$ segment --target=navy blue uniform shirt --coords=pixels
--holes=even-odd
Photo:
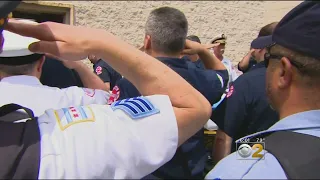
[[[66,88],[72,86],[84,87],[83,86],[83,84],[77,72],[66,67],[65,67],[61,61],[53,59],[53,58],[46,57],[46,59],[43,66],[42,73],[40,80],[43,85],[46,85],[51,87]]]
[[[268,102],[265,88],[266,78],[266,69],[264,66],[264,62],[261,62],[256,65],[254,70],[242,75],[230,86],[229,91],[225,100],[220,104],[216,110],[219,112],[225,112],[218,115],[211,119],[218,125],[219,129],[223,130],[225,133],[235,140],[250,134],[268,129],[269,128],[278,121],[279,118],[277,113],[271,108]],[[232,152],[236,151],[235,150],[235,143],[232,144]]]
[[[105,83],[108,82],[110,83],[110,90],[112,90],[116,83],[116,82],[122,78],[122,76],[109,65],[104,61],[100,59],[100,60],[97,61],[93,66],[94,71]]]
[[[186,60],[188,64],[188,68],[194,68],[204,70],[209,70],[211,69],[206,69],[206,68],[202,60],[200,59],[196,60],[198,61],[193,62],[187,57],[189,56],[184,56],[182,59]],[[228,77],[229,79],[228,71],[226,70],[214,70],[221,78],[222,76],[223,81],[223,85],[226,86],[224,87],[225,89],[228,82],[229,80]]]
[[[190,69],[191,68],[197,68],[205,70],[206,69],[204,64],[201,59],[196,60],[198,61],[193,62],[190,60],[188,56],[183,56],[182,59],[184,59],[188,61]]]
[[[196,60],[198,61],[192,62],[197,68],[203,69],[206,69],[204,64],[203,63],[201,59]]]
[[[171,178],[190,178],[190,176],[194,178],[203,178],[202,175],[207,158],[206,150],[204,144],[203,130],[201,130],[189,139],[182,145],[180,147],[175,155],[171,161],[170,161],[153,173],[155,176],[166,179]],[[221,96],[225,89],[226,84],[223,87],[221,81],[218,77],[218,73],[212,70],[205,70],[197,68],[191,67],[187,59],[183,58],[182,59],[174,58],[157,58],[176,72],[206,97],[211,104],[213,104],[219,100]],[[117,82],[117,86],[113,90],[111,97],[113,98],[113,101],[133,97],[140,96],[140,93],[138,91],[127,79],[123,78]],[[227,71],[225,69],[225,73],[221,73],[221,76],[226,73],[226,77],[221,78],[228,78]]]

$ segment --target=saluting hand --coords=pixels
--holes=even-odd
[[[187,39],[185,44],[185,48],[182,53],[182,54],[189,55],[199,54],[202,50],[207,49],[209,49],[217,46],[221,43],[207,44],[201,44],[197,42],[192,41]]]
[[[38,53],[43,53],[49,56],[54,57],[58,59],[69,60],[77,60],[86,59],[89,54],[97,54],[94,50],[99,49],[97,46],[101,46],[101,39],[107,39],[112,41],[104,30],[84,28],[85,27],[79,27],[57,23],[52,22],[36,23],[32,23],[32,24],[12,19],[10,19],[6,27],[6,30],[25,36],[31,37],[41,40],[38,42],[34,43],[29,46],[30,51]]]

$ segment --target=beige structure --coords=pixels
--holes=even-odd
[[[147,17],[150,11],[158,7],[165,6],[169,6],[177,8],[185,13],[189,22],[189,34],[194,34],[199,36],[202,42],[208,42],[214,36],[219,33],[225,33],[228,38],[228,42],[225,54],[228,57],[235,63],[241,60],[244,55],[249,49],[250,42],[256,37],[259,29],[264,25],[271,22],[280,20],[285,14],[295,6],[301,2],[297,1],[186,1],[188,2],[180,1],[37,1],[36,3],[44,5],[65,7],[59,11],[69,11],[65,17],[65,22],[77,25],[105,29],[115,34],[133,45],[138,47],[142,45],[144,36],[144,25]],[[50,7],[46,7],[47,11],[51,11]],[[27,1],[28,4],[33,2]]]

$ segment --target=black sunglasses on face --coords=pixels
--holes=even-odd
[[[270,49],[275,45],[275,43],[267,47],[267,51],[264,55],[264,57],[265,67],[267,68],[269,64],[270,59],[275,59],[279,60],[283,57],[285,56],[275,55],[274,55],[270,53]],[[291,64],[297,68],[298,68],[298,69],[302,67],[302,65],[296,62],[291,60],[288,58]]]

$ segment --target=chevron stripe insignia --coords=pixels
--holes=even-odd
[[[134,97],[136,98],[132,98],[120,100],[113,103],[111,105],[112,110],[114,111],[118,109],[123,111],[133,119],[137,119],[147,117],[156,114],[160,112],[160,110],[155,107],[147,98],[143,97]]]

